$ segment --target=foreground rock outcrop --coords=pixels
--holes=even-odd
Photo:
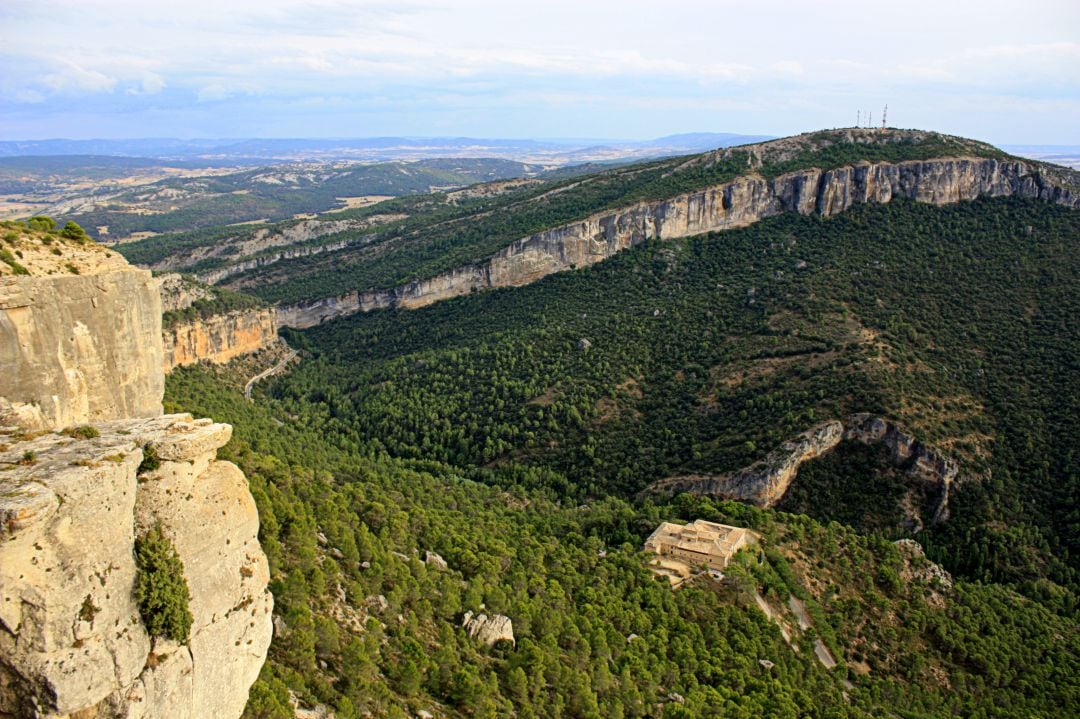
[[[306,328],[334,317],[386,307],[418,308],[480,289],[525,285],[552,273],[595,263],[649,239],[673,239],[745,226],[788,211],[830,217],[858,204],[888,202],[898,197],[940,205],[983,197],[1020,196],[1080,208],[1080,195],[1043,174],[1034,164],[1016,160],[962,157],[894,163],[862,163],[826,171],[813,168],[783,174],[769,180],[755,173],[699,191],[604,212],[518,240],[484,262],[463,267],[391,289],[351,292],[340,296],[278,306],[279,325]]]
[[[50,232],[8,222],[4,241],[22,262],[6,261],[0,271],[0,532],[0,717],[64,719],[238,718],[242,713],[249,688],[261,670],[272,633],[267,561],[257,540],[258,515],[244,475],[234,464],[216,460],[216,450],[229,441],[232,427],[182,415],[162,416],[163,375],[159,283],[148,271],[132,269],[120,256],[89,241],[81,231]],[[139,571],[134,542],[156,527],[179,555],[189,593],[188,607],[194,620],[185,644],[149,635],[134,594]]]
[[[52,433],[23,442],[0,436],[7,448],[0,461],[0,555],[0,716],[33,717],[239,717],[270,643],[272,598],[267,590],[268,565],[257,540],[258,516],[243,473],[233,464],[215,460],[216,450],[231,438],[231,426],[171,414],[151,419],[113,421],[94,425],[101,436],[85,439]],[[191,594],[192,630],[187,646],[147,636],[133,593],[136,573],[134,539],[158,524],[180,555]],[[138,472],[148,450],[161,459],[157,470]]]
[[[783,443],[761,460],[736,472],[725,475],[694,474],[665,479],[650,485],[649,491],[673,494],[682,492],[745,502],[765,508],[772,507],[783,498],[803,463],[827,453],[844,441],[855,441],[868,445],[881,445],[887,449],[890,464],[905,470],[909,477],[937,492],[938,498],[932,521],[937,522],[947,518],[949,493],[960,469],[955,460],[920,442],[891,421],[864,412],[850,416],[845,422],[832,421],[821,424]]]

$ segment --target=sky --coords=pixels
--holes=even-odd
[[[438,136],[644,139],[685,132],[731,132],[777,135],[855,124],[857,111],[871,112],[876,125],[887,102],[889,126],[931,129],[1006,144],[1080,144],[1080,0],[908,0],[904,3],[837,0],[682,0],[676,3],[629,0],[428,0],[400,2],[316,0],[0,0],[0,140],[61,138]]]

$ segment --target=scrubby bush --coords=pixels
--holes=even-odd
[[[135,542],[135,553],[137,572],[135,593],[141,616],[149,634],[183,643],[188,641],[193,620],[189,607],[190,594],[184,574],[183,565],[172,543],[162,532],[160,526],[156,526]]]

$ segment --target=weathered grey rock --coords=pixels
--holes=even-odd
[[[448,564],[439,554],[426,549],[424,560],[425,564],[440,571],[448,571]]]
[[[37,458],[33,464],[16,464],[0,475],[0,630],[0,717],[61,717],[83,712],[100,719],[239,717],[270,642],[272,599],[267,590],[269,568],[257,540],[258,516],[243,474],[232,464],[215,460],[216,449],[229,440],[232,428],[183,415],[98,423],[99,438],[78,440],[54,433],[12,444],[0,457],[1,462],[14,463],[30,450]],[[192,633],[188,646],[157,640],[152,648],[133,595],[136,570],[133,552],[135,536],[156,523],[176,546],[191,593]],[[161,467],[151,475],[136,476],[146,444],[160,449]]]
[[[904,579],[918,581],[928,585],[935,590],[946,591],[951,590],[953,586],[953,579],[950,573],[939,565],[926,558],[925,553],[921,545],[914,540],[905,538],[896,541],[895,544],[900,550],[905,562]]]
[[[753,173],[709,188],[653,202],[645,202],[605,212],[516,241],[484,261],[390,289],[356,291],[333,297],[278,306],[278,324],[284,326],[307,328],[330,318],[385,307],[417,308],[479,289],[525,285],[555,272],[593,264],[649,239],[673,239],[746,226],[762,219],[787,212],[828,217],[863,203],[886,203],[897,197],[940,205],[981,197],[1016,196],[1034,198],[1071,207],[1080,207],[1080,193],[1061,186],[1029,162],[967,157],[950,158],[894,163],[861,163],[828,171],[810,168],[767,179]]]
[[[161,297],[163,312],[167,312],[186,309],[191,306],[197,301],[205,299],[212,299],[215,295],[212,289],[198,282],[192,281],[176,273],[172,273],[159,276],[160,284],[159,290]]]
[[[655,490],[673,493],[684,492],[737,500],[764,507],[771,507],[782,498],[802,463],[830,451],[844,438],[844,427],[839,421],[831,421],[818,426],[785,442],[761,460],[733,474],[720,476],[710,475],[691,475],[668,479],[653,485]]]
[[[161,414],[164,383],[161,371],[162,351],[160,340],[161,308],[157,282],[148,271],[109,265],[100,274],[0,277],[0,406],[0,424],[18,424],[38,430],[127,417],[147,417]]]
[[[500,641],[508,641],[515,644],[511,619],[507,616],[496,614],[489,616],[483,613],[474,616],[471,611],[467,611],[464,616],[462,625],[470,638],[474,638],[483,643],[492,646]]]
[[[905,470],[909,476],[939,493],[933,522],[946,520],[950,489],[960,470],[957,462],[915,439],[889,420],[866,413],[851,415],[844,423],[832,421],[821,424],[782,444],[763,459],[743,469],[728,475],[697,474],[669,478],[650,485],[649,491],[671,494],[682,492],[742,501],[763,507],[772,507],[783,497],[802,463],[831,451],[842,441],[856,441],[870,445],[882,445],[888,450],[890,463]]]
[[[289,690],[289,700],[295,719],[335,719],[336,714],[326,706],[321,704],[317,704],[313,707],[307,708],[303,706],[300,699],[295,693]]]

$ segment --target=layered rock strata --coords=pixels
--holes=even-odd
[[[258,515],[243,474],[235,465],[215,459],[216,450],[230,439],[231,427],[184,414],[95,424],[100,436],[84,440],[52,433],[24,442],[0,436],[6,445],[0,459],[0,533],[0,716],[24,717],[169,718],[238,717],[265,658],[272,631],[267,561],[257,541]],[[191,594],[190,607],[194,619],[188,645],[148,637],[135,602],[134,538],[157,524],[178,551]],[[161,466],[138,475],[146,450],[155,450]]]
[[[386,290],[359,291],[329,298],[279,306],[278,321],[281,326],[309,327],[330,318],[385,307],[416,308],[481,289],[524,285],[558,271],[593,264],[648,239],[672,239],[745,226],[788,211],[829,217],[860,203],[886,203],[898,197],[939,205],[985,197],[1014,196],[1039,199],[1072,207],[1080,207],[1080,193],[1057,185],[1033,165],[1022,161],[978,158],[949,158],[895,163],[865,163],[824,171],[813,167],[768,179],[753,174],[699,191],[601,213],[518,240],[485,261]]]
[[[891,421],[865,413],[850,416],[844,423],[832,421],[821,424],[780,445],[761,460],[739,471],[725,475],[694,474],[665,479],[650,486],[650,491],[674,494],[682,492],[745,502],[765,508],[772,507],[783,498],[803,463],[827,453],[844,441],[855,441],[869,445],[882,445],[887,449],[891,465],[904,469],[909,477],[940,493],[932,520],[937,522],[947,518],[949,493],[959,471],[956,461],[920,442]]]

